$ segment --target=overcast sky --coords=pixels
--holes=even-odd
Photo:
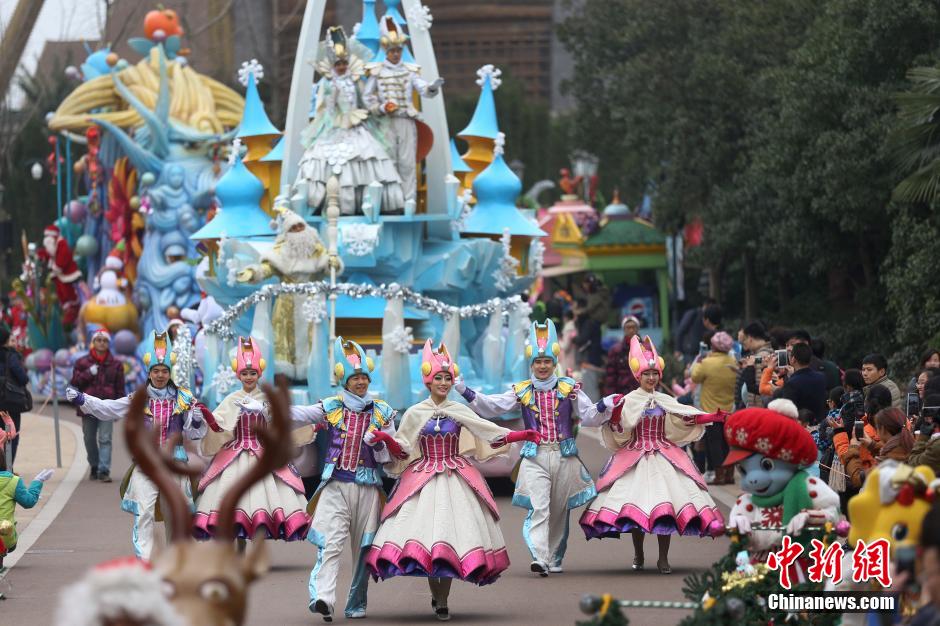
[[[97,40],[104,23],[105,2],[101,0],[46,0],[20,61],[30,72],[34,69],[46,41],[51,40]],[[5,31],[7,23],[19,0],[0,0],[0,32]],[[15,104],[16,94],[13,94]]]

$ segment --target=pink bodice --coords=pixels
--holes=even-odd
[[[336,469],[355,472],[358,468],[363,437],[370,423],[370,415],[366,413],[360,413],[344,408],[343,412],[346,429],[340,436],[342,440],[342,449],[336,464]]]
[[[539,432],[543,443],[555,443],[559,441],[557,422],[558,418],[558,413],[556,409],[556,391],[554,389],[547,391],[534,391],[535,395],[535,400],[538,411]]]
[[[165,445],[169,437],[173,420],[174,413],[176,406],[176,400],[175,397],[171,399],[155,399],[151,398],[149,401],[149,408],[151,413],[152,425],[159,433],[159,443],[162,448]]]
[[[242,411],[240,414],[234,430],[234,438],[225,447],[237,450],[250,450],[256,452],[263,448],[253,429],[256,426],[263,429],[266,425],[266,420],[262,412],[254,412]]]
[[[441,415],[438,419],[433,418],[426,423],[419,436],[418,445],[422,456],[411,464],[412,471],[417,472],[435,473],[447,470],[458,470],[469,466],[469,462],[459,452],[459,445],[461,425],[450,418]]]
[[[645,410],[642,416],[633,431],[633,439],[624,447],[629,450],[642,450],[647,452],[661,449],[672,448],[673,444],[665,438],[665,413],[661,407],[654,407]]]

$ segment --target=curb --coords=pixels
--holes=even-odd
[[[4,559],[4,565],[7,570],[0,575],[0,581],[5,577],[59,515],[69,500],[73,492],[82,481],[88,467],[80,428],[76,425],[69,421],[60,419],[59,425],[72,433],[76,443],[73,458],[69,466],[67,474],[39,513],[19,536],[15,551],[7,555]],[[54,419],[44,415],[36,414],[45,419]]]

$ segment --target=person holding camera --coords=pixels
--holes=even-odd
[[[827,391],[825,375],[811,368],[810,364],[813,357],[812,349],[808,344],[799,343],[792,346],[789,357],[790,373],[778,396],[791,400],[796,406],[798,410],[806,409],[812,413],[814,425],[819,423],[826,415],[826,407]]]
[[[742,339],[741,343],[748,354],[739,364],[740,369],[738,390],[743,386],[746,390],[744,404],[748,407],[765,407],[771,397],[761,395],[758,382],[765,370],[772,369],[773,349],[770,343],[770,338],[763,324],[755,320],[747,325],[741,331]]]
[[[851,430],[851,438],[840,456],[845,468],[846,481],[856,488],[860,488],[864,483],[866,473],[874,466],[888,460],[906,463],[914,445],[914,438],[907,425],[907,417],[901,410],[889,406],[878,411],[872,421],[878,439],[871,438],[859,425],[863,422],[857,422]],[[838,439],[848,437],[848,431],[844,429],[834,435],[834,441],[839,449]],[[863,446],[867,454],[862,453]]]
[[[940,395],[934,394],[925,397],[920,416],[915,425],[916,441],[907,461],[911,466],[928,465],[936,474],[940,475]]]

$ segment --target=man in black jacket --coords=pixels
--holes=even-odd
[[[812,412],[814,416],[814,424],[819,423],[827,414],[826,406],[827,392],[825,375],[818,371],[813,370],[810,366],[813,356],[812,348],[807,343],[799,343],[792,346],[790,357],[790,364],[793,370],[780,392],[780,397],[791,399],[798,409],[806,409]]]
[[[578,348],[577,361],[582,373],[582,388],[590,398],[600,397],[600,380],[604,372],[604,354],[601,344],[601,328],[599,323],[591,317],[586,300],[582,298],[578,298],[575,303],[574,309],[577,334],[573,339],[573,344]]]

